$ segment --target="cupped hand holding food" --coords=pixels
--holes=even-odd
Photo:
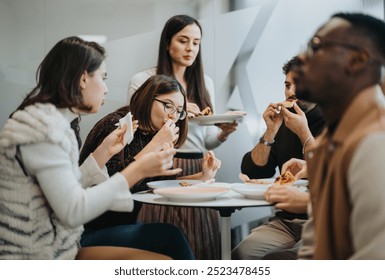
[[[283,107],[281,110],[281,114],[282,114],[285,125],[287,127],[294,133],[302,139],[303,138],[307,135],[311,134],[310,130],[308,126],[308,122],[305,114],[295,102],[293,106],[293,107],[296,113],[292,113],[287,109]]]
[[[201,113],[201,111],[199,107],[196,103],[188,102],[187,103],[187,111],[188,117],[195,117],[200,115]]]
[[[202,163],[202,176],[201,180],[205,181],[206,180],[210,180],[214,178],[217,172],[221,165],[221,161],[215,157],[215,156],[214,152],[210,150],[204,155]]]
[[[265,122],[267,127],[267,131],[271,131],[274,135],[278,130],[283,122],[283,117],[278,110],[279,109],[279,105],[275,103],[270,103],[268,107],[266,109],[263,114],[263,118]]]
[[[171,119],[170,119],[165,122],[165,123],[152,139],[134,158],[137,160],[143,155],[150,152],[155,152],[160,151],[164,149],[164,145],[167,144],[176,142],[179,136],[178,131],[179,133],[179,129]]]
[[[108,162],[111,157],[118,153],[123,149],[125,145],[123,143],[123,137],[127,129],[128,125],[127,124],[122,127],[118,127],[107,136],[105,138],[102,142],[95,150],[92,154],[99,167],[101,168]]]
[[[307,176],[307,168],[306,161],[301,159],[293,158],[283,164],[281,170],[281,174],[283,174],[289,171],[294,175],[297,180],[302,178],[306,178]]]

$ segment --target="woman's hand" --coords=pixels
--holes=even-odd
[[[189,118],[199,116],[201,112],[200,108],[199,107],[196,103],[187,102],[186,106],[187,112]]]
[[[301,159],[293,158],[283,164],[281,170],[281,174],[283,174],[287,171],[290,171],[296,178],[297,179],[306,178],[307,176],[307,168],[306,161]]]
[[[168,119],[162,127],[156,134],[153,138],[151,142],[153,141],[157,143],[160,143],[161,147],[164,143],[170,143],[170,142],[174,143],[178,140],[179,136],[179,127],[170,119]]]
[[[206,181],[206,180],[210,180],[214,178],[218,169],[219,169],[221,165],[221,161],[220,160],[216,158],[214,152],[210,150],[204,155],[202,163],[202,176],[201,180]]]
[[[120,172],[125,176],[125,177],[130,187],[134,186],[137,182],[145,178],[159,176],[172,176],[178,174],[183,170],[179,168],[172,169],[173,165],[173,157],[175,153],[175,148],[169,143],[164,145],[161,151],[154,152],[150,152],[143,155],[137,160],[133,162]]]
[[[109,134],[95,150],[92,154],[98,165],[101,169],[109,161],[111,157],[118,153],[124,148],[123,141],[124,134],[126,133],[128,125],[126,124],[121,128],[119,127],[117,128]],[[133,121],[133,127],[137,126],[137,121]]]
[[[179,134],[179,127],[177,127],[175,123],[170,119],[169,119],[156,134],[153,138],[135,157],[137,161],[142,155],[150,152],[154,152],[161,151],[166,143],[174,143],[178,140]]]
[[[226,141],[229,135],[235,131],[236,131],[238,124],[235,120],[234,122],[230,123],[223,123],[217,124],[215,125],[221,129],[221,131],[218,135],[218,137],[217,137],[220,142],[222,142]]]

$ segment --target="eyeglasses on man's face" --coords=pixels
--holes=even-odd
[[[178,110],[175,105],[169,102],[163,101],[155,98],[154,100],[155,100],[163,104],[164,108],[164,112],[168,114],[174,114],[176,111],[178,119],[181,120],[185,119],[185,118],[187,115],[186,111],[182,109],[180,109]]]
[[[350,44],[342,42],[332,40],[324,39],[318,36],[314,36],[309,42],[307,46],[306,54],[308,58],[313,57],[314,53],[323,48],[332,47],[334,46],[348,49],[358,51],[363,51],[363,48]]]

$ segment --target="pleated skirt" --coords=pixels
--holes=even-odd
[[[154,205],[143,204],[137,220],[145,223],[158,222],[170,223],[180,228],[185,235],[197,260],[216,260],[220,259],[220,243],[219,220],[219,216],[217,211],[209,208],[185,207],[181,207]],[[201,165],[202,159],[190,159],[174,158],[174,167],[179,167],[183,169],[182,176],[193,174],[201,171]]]

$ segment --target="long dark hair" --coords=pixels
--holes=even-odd
[[[202,35],[202,30],[201,26],[197,20],[187,15],[177,15],[170,18],[166,23],[161,34],[158,56],[157,70],[157,74],[162,74],[174,76],[172,65],[172,59],[168,51],[168,48],[171,43],[172,37],[188,25],[196,24],[199,28]],[[194,62],[192,65],[186,68],[185,78],[188,82],[186,91],[187,93],[188,100],[197,104],[202,109],[208,106],[212,107],[209,95],[205,84],[203,66],[201,56],[201,47]]]
[[[86,70],[90,75],[97,70],[105,59],[105,49],[97,43],[84,41],[83,39],[74,36],[66,38],[58,42],[49,52],[40,64],[36,72],[36,77],[37,85],[27,95],[16,110],[21,110],[30,105],[37,103],[50,103],[54,105],[58,108],[75,108],[86,111],[92,108],[83,104],[83,99],[80,88],[80,79]],[[79,129],[80,116],[71,122],[71,127],[74,131],[80,148],[81,147],[80,128]]]
[[[164,75],[156,75],[151,77],[143,83],[133,95],[129,106],[133,116],[133,118],[139,121],[140,128],[144,131],[149,132],[154,132],[154,126],[151,120],[151,116],[152,104],[157,96],[174,92],[180,92],[183,96],[184,100],[184,104],[183,108],[186,112],[186,95],[183,88],[176,79],[170,76]],[[179,137],[175,145],[177,147],[184,143],[187,137],[187,118],[177,121],[176,124],[179,128]]]
[[[58,42],[49,52],[38,67],[36,74],[37,85],[27,95],[17,110],[36,103],[50,103],[54,105],[58,108],[75,108],[86,111],[92,109],[83,103],[83,99],[80,88],[80,80],[82,75],[86,71],[90,74],[97,70],[105,59],[105,52],[104,48],[94,42],[87,42],[78,37],[68,37]]]

